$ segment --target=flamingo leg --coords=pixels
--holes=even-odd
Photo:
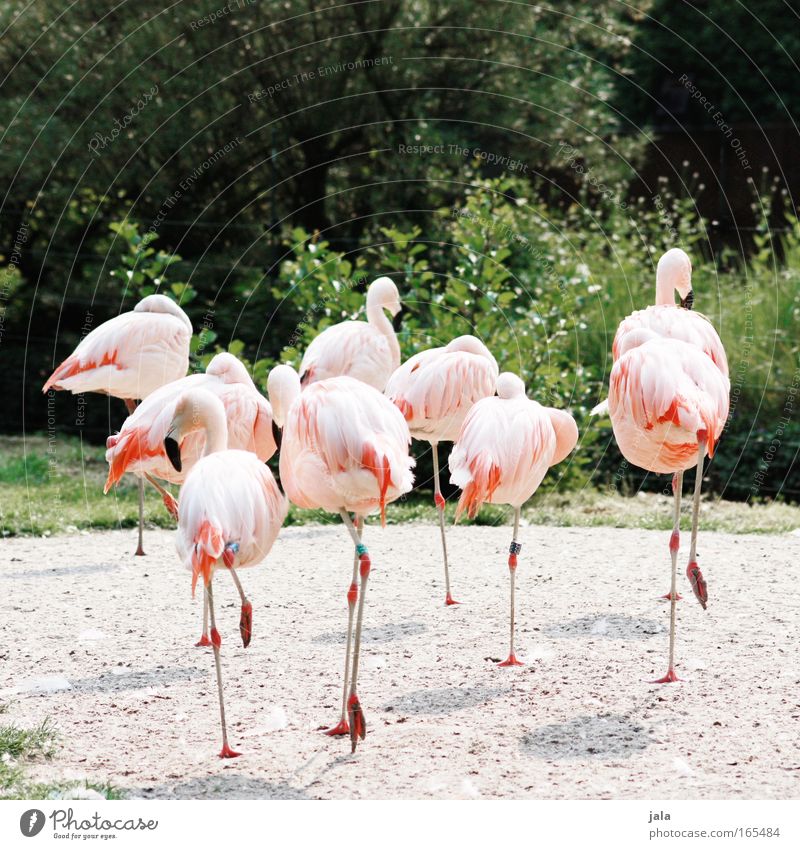
[[[438,512],[442,546],[444,566],[446,590],[445,606],[450,606],[455,605],[460,603],[452,599],[450,584],[448,560],[445,529],[445,501],[441,493],[440,484],[438,453],[438,443],[432,443],[432,451],[434,475],[434,499]]]
[[[201,637],[195,645],[197,647],[203,647],[210,646],[211,642],[208,635],[208,619],[209,611],[208,598],[206,593],[204,593],[203,600],[203,624]]]
[[[510,651],[507,660],[497,664],[502,667],[519,666],[525,665],[516,658],[514,648],[515,624],[515,577],[517,565],[517,556],[521,550],[521,546],[517,540],[518,536],[521,508],[517,507],[515,511],[514,531],[508,561],[510,577]]]
[[[701,431],[698,435],[698,455],[693,502],[693,509],[689,561],[687,569],[687,576],[691,583],[693,591],[701,606],[706,609],[708,598],[707,586],[697,562],[697,537],[703,470],[706,446],[706,433]]]
[[[240,627],[240,633],[244,649],[247,648],[251,640],[252,632],[252,604],[248,599],[244,591],[240,580],[234,568],[228,564],[226,559],[226,565],[240,596],[241,602]]]
[[[144,556],[145,552],[143,548],[143,532],[144,510],[144,480],[140,477],[138,480],[138,536],[137,549],[135,553],[136,556]]]
[[[340,510],[342,517],[356,545],[359,558],[359,568],[361,580],[353,650],[350,693],[348,700],[348,715],[350,730],[351,752],[355,752],[359,738],[363,740],[366,735],[366,722],[357,693],[357,687],[363,618],[367,584],[371,567],[371,562],[366,547],[359,539],[357,531],[346,511]]]
[[[135,556],[144,556],[145,552],[143,548],[143,532],[144,510],[144,481],[140,476],[138,479],[138,541]],[[137,405],[135,401],[130,399],[123,399],[129,415],[135,411]]]
[[[211,624],[211,638],[214,654],[219,700],[221,726],[223,743],[219,758],[232,758],[237,757],[241,754],[231,749],[228,742],[223,692],[223,687],[220,656],[221,636],[216,628],[213,601],[212,581],[206,585],[206,594]]]
[[[358,577],[359,555],[358,550],[354,548],[354,559],[351,583],[347,591],[348,613],[348,619],[344,676],[343,683],[342,708],[340,721],[337,725],[332,727],[325,732],[328,736],[342,736],[350,733],[350,729],[347,717],[347,706],[348,684],[349,679],[352,641],[352,632],[355,606],[358,595],[358,588],[357,583]],[[364,520],[362,516],[356,516],[356,532],[360,542],[363,536]]]
[[[674,655],[677,603],[678,599],[677,590],[677,562],[680,540],[680,507],[683,478],[683,472],[681,471],[676,474],[673,487],[674,491],[674,503],[673,526],[669,547],[671,560],[670,618],[669,658],[667,675],[651,683],[671,683],[679,680],[674,670]]]
[[[178,503],[176,499],[148,473],[144,473],[144,477],[160,494],[165,507],[172,517],[177,520],[178,516]]]
[[[676,488],[678,485],[678,474],[674,473],[672,481],[672,486],[673,494],[674,496]],[[670,601],[672,597],[672,592],[669,592],[658,598],[659,600]],[[678,601],[682,600],[682,596],[678,593],[676,596],[676,600]],[[682,485],[682,478],[681,483]]]

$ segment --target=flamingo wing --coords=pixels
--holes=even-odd
[[[378,391],[360,381],[347,377],[339,377],[313,384],[306,389],[290,410],[285,427],[281,455],[281,475],[290,498],[301,506],[336,510],[342,506],[372,503],[383,512],[387,503],[410,489],[413,481],[411,470],[413,462],[408,453],[410,438],[408,428],[399,410]]]
[[[610,375],[609,409],[617,440],[624,455],[639,465],[652,471],[663,472],[690,467],[696,463],[697,433],[707,432],[708,454],[712,455],[727,418],[729,401],[729,382],[709,357],[693,345],[669,339],[656,338],[626,352],[615,364]]]
[[[251,381],[244,383],[229,383],[212,373],[189,375],[160,388],[145,399],[125,421],[118,435],[108,438],[106,458],[110,468],[105,487],[106,493],[126,472],[147,473],[176,484],[182,483],[188,472],[201,457],[205,446],[205,437],[202,431],[186,434],[181,443],[182,472],[177,472],[169,461],[164,448],[164,440],[175,415],[176,406],[183,393],[192,388],[201,387],[220,397],[225,409],[228,428],[228,447],[253,452],[263,463],[277,451],[272,428],[272,410],[270,404],[255,388]]]
[[[239,449],[255,453],[263,463],[271,457],[277,449],[272,427],[272,408],[268,401],[256,389],[245,384],[221,384],[214,387],[224,405],[228,427],[228,448]]]
[[[483,503],[507,503],[518,506],[525,502],[538,487],[552,461],[556,448],[556,436],[547,410],[536,402],[523,397],[511,399],[489,397],[477,402],[467,414],[449,461],[452,483],[463,489],[457,508],[457,518],[466,510],[471,518],[475,516]]]
[[[475,402],[494,393],[498,370],[495,362],[483,356],[462,351],[449,352],[444,349],[434,349],[414,356],[396,371],[387,386],[387,394],[403,414],[413,435],[431,441],[455,440],[466,415]]]
[[[546,408],[556,439],[556,447],[550,462],[551,467],[560,463],[572,452],[576,445],[579,435],[577,425],[573,417],[567,411],[551,408]]]
[[[237,544],[233,563],[237,569],[255,565],[267,556],[287,515],[288,503],[269,469],[253,453],[230,449],[203,457],[188,475],[181,492],[176,544],[180,557],[193,574],[192,589],[200,576],[207,584],[227,545]]]
[[[138,405],[131,415],[127,417],[118,433],[108,438],[106,455],[109,471],[104,489],[106,493],[127,472],[150,473],[173,483],[182,483],[186,473],[201,455],[204,439],[200,432],[188,435],[181,444],[184,470],[179,473],[173,468],[164,451],[164,441],[174,416],[178,400],[185,391],[197,387],[207,388],[211,381],[205,374],[187,376],[159,388]]]
[[[724,376],[728,376],[728,365],[725,351],[719,336],[710,321],[702,314],[671,305],[656,305],[633,313],[621,322],[615,335],[612,352],[615,361],[619,358],[623,339],[627,334],[637,330],[646,329],[664,338],[678,340],[694,346],[705,352],[711,359]]]
[[[304,355],[300,369],[301,383],[306,385],[333,377],[349,376],[362,381],[382,392],[395,365],[391,348],[387,338],[365,321],[346,321],[327,328],[311,342]]]
[[[121,314],[100,325],[82,340],[71,355],[55,370],[43,387],[43,392],[53,388],[73,392],[102,392],[125,399],[137,399],[146,397],[161,386],[184,376],[188,368],[190,330],[180,318],[171,314],[133,311]]]

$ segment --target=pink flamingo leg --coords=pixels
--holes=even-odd
[[[138,541],[135,556],[145,556],[143,545],[144,500],[144,479],[138,476]],[[125,399],[124,402],[129,415],[135,411],[137,405],[135,401],[130,399]]]
[[[677,473],[673,475],[672,484],[673,496],[675,493],[676,487],[678,484],[678,477]],[[659,601],[660,600],[670,601],[672,596],[671,592],[669,592],[659,597]],[[676,597],[678,601],[682,600],[682,596],[678,593]]]
[[[240,634],[244,648],[248,647],[250,643],[252,634],[252,605],[246,596],[239,578],[233,565],[236,552],[227,547],[223,555],[223,560],[233,580],[241,599],[240,627]]]
[[[677,562],[680,540],[680,511],[681,493],[683,478],[683,471],[676,473],[673,487],[674,491],[674,514],[673,529],[670,539],[671,571],[670,612],[669,664],[667,674],[651,683],[672,683],[680,680],[674,670],[674,655],[676,620],[677,602],[678,598],[677,591]]]
[[[212,645],[208,635],[208,613],[209,609],[208,604],[208,597],[204,592],[203,605],[203,625],[201,637],[195,645],[197,647],[206,647]]]
[[[226,723],[220,655],[221,639],[219,632],[216,628],[213,601],[212,583],[210,581],[206,587],[206,594],[211,623],[211,641],[213,646],[218,690],[223,745],[219,757],[223,758],[237,758],[241,753],[232,750],[228,741]]]
[[[509,555],[508,562],[510,577],[510,652],[508,658],[497,665],[502,667],[519,666],[525,665],[516,658],[514,648],[515,620],[515,577],[517,565],[517,556],[521,550],[521,546],[517,541],[520,517],[520,509],[518,506],[515,511],[514,533]]]
[[[438,511],[442,546],[444,565],[446,589],[446,593],[445,606],[451,606],[460,604],[452,598],[450,584],[448,560],[445,529],[445,501],[441,493],[440,486],[438,452],[438,443],[432,443],[432,451],[434,474],[434,500]]]
[[[176,499],[150,475],[145,472],[144,477],[160,494],[165,507],[172,517],[176,520],[178,519],[178,503]]]
[[[346,511],[342,510],[341,515],[357,547],[359,558],[359,567],[361,581],[355,630],[352,665],[350,693],[347,704],[351,744],[351,752],[354,753],[359,739],[365,739],[366,733],[366,720],[357,693],[357,687],[363,618],[367,584],[371,567],[371,561],[365,546],[359,540],[357,531]]]
[[[687,569],[687,576],[691,583],[693,591],[701,606],[706,609],[708,598],[708,592],[706,583],[697,563],[697,555],[696,551],[700,500],[702,484],[703,468],[705,454],[707,435],[705,431],[701,431],[698,435],[698,459],[695,482],[689,562]]]
[[[329,736],[340,736],[349,735],[350,728],[347,718],[347,706],[348,684],[349,679],[352,641],[352,632],[355,607],[358,596],[358,568],[360,560],[358,551],[354,549],[354,562],[351,583],[347,591],[348,615],[346,650],[341,717],[339,723],[324,732]],[[356,516],[356,531],[359,541],[363,538],[364,519],[360,516]]]

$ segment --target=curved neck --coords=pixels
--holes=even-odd
[[[656,305],[674,305],[675,301],[674,297],[675,287],[669,276],[662,273],[657,275],[656,284]]]
[[[301,387],[299,377],[296,371],[289,366],[281,365],[274,368],[268,376],[268,394],[273,413],[273,420],[280,427],[284,426],[290,409],[301,393]]]
[[[370,292],[367,299],[367,317],[369,324],[384,336],[389,344],[395,366],[399,366],[400,360],[400,350],[393,325],[386,315],[383,307],[379,304],[370,301]]]
[[[227,449],[227,423],[223,415],[221,422],[208,418],[205,423],[205,429],[206,439],[204,452],[204,456]]]
[[[228,440],[227,420],[224,405],[218,397],[205,390],[199,389],[188,393],[184,396],[183,409],[181,416],[181,435],[198,430],[205,432],[205,441],[204,456],[226,449]]]

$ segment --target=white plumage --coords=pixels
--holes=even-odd
[[[145,398],[162,385],[184,376],[188,368],[192,326],[185,313],[175,302],[163,295],[153,294],[142,299],[131,312],[122,313],[97,327],[82,340],[71,355],[56,369],[45,384],[43,391],[53,388],[65,390],[75,393],[100,392],[124,399],[133,400]]]
[[[391,323],[384,314],[385,309],[396,315],[401,307],[398,291],[393,281],[385,276],[372,281],[367,294],[367,321],[345,321],[327,328],[309,344],[302,361],[300,371],[301,385],[305,386],[331,377],[348,376],[366,383],[380,391],[384,389],[387,381],[400,362],[400,349]]]
[[[110,467],[106,487],[106,491],[126,473],[149,474],[175,484],[182,484],[188,472],[202,455],[205,443],[205,431],[199,426],[185,433],[181,447],[182,469],[179,473],[170,463],[164,450],[164,441],[180,399],[188,390],[203,389],[216,395],[223,402],[227,424],[227,447],[253,452],[262,461],[269,459],[277,449],[272,430],[272,408],[266,398],[259,393],[243,364],[230,353],[219,353],[209,364],[205,373],[186,376],[160,388],[147,397],[125,421],[119,433],[107,439],[106,459]]]

